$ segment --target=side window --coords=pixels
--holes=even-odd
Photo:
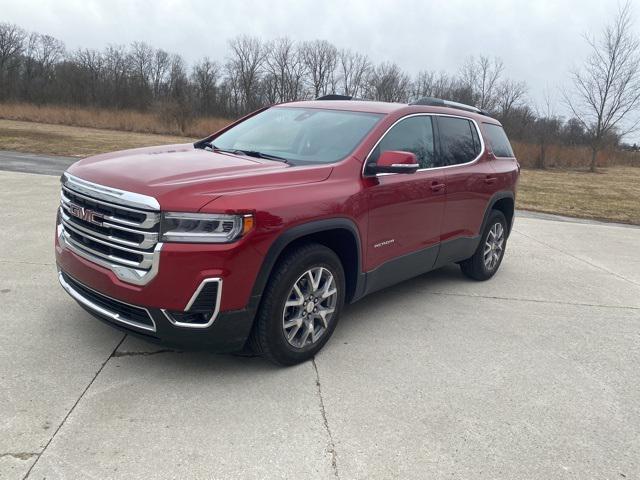
[[[492,151],[496,157],[514,157],[513,151],[507,136],[502,127],[492,124],[484,123],[483,127],[485,135],[491,146]]]
[[[447,166],[467,163],[475,159],[481,151],[481,146],[475,125],[470,120],[462,118],[440,116],[438,119],[438,124],[440,136],[441,151],[439,166]]]
[[[415,154],[419,162],[420,168],[429,168],[435,166],[434,144],[434,138],[432,120],[431,116],[414,116],[401,121],[390,130],[386,134],[373,152],[369,160],[370,163],[375,163],[382,152],[391,150],[411,152]]]

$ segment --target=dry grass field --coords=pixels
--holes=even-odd
[[[186,137],[166,135],[150,134],[72,126],[8,120],[0,120],[0,150],[7,150],[54,155],[82,157],[105,152],[145,146],[188,142],[194,139]]]
[[[533,170],[523,169],[520,179],[517,203],[520,209],[584,218],[640,225],[640,167],[612,166],[600,169],[598,173],[591,173],[587,171],[561,170]]]
[[[535,211],[578,217],[613,221],[640,225],[640,167],[612,166],[603,168],[595,174],[584,171],[560,169],[535,170],[523,169],[520,181],[518,197],[518,208]],[[80,157],[115,150],[152,145],[189,142],[194,139],[189,137],[110,130],[9,120],[0,120],[0,150],[6,150]]]
[[[113,110],[67,106],[40,106],[22,103],[16,104],[1,103],[0,108],[0,119],[35,122],[51,124],[144,133],[176,135],[192,137],[204,137],[228,124],[231,120],[223,118],[196,118],[186,124],[186,128],[183,132],[174,120],[164,112],[141,112],[130,110]]]

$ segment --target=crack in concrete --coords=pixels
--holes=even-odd
[[[591,307],[618,309],[640,310],[640,307],[621,305],[592,304],[579,302],[565,302],[557,300],[546,300],[515,297],[507,297],[484,295],[466,294],[443,292],[423,292],[432,295],[450,296],[459,297],[478,298],[502,300],[548,304],[566,305],[570,306]]]
[[[67,413],[43,449],[37,454],[37,457],[24,476],[22,480],[26,480],[29,476],[31,472],[54,439],[71,414],[102,371],[108,362],[113,356],[114,354],[127,337],[127,335],[125,334],[102,364],[94,376],[88,384],[74,403],[70,410]]]
[[[21,460],[27,460],[33,457],[38,455],[38,453],[34,452],[7,452],[3,453],[0,453],[0,458],[6,457],[10,457],[15,458]]]
[[[640,286],[640,283],[626,277],[608,269],[599,265],[593,263],[583,258],[577,256],[552,245],[546,243],[536,238],[526,234],[514,228],[513,230],[527,238],[547,247],[564,254],[568,256],[591,266],[605,272],[618,278],[625,281],[637,286]]]
[[[327,450],[331,457],[331,462],[334,476],[339,479],[339,476],[337,462],[337,453],[332,433],[330,429],[327,416],[323,398],[321,389],[321,385],[317,365],[314,357],[312,360],[312,364],[314,368],[316,376],[316,383],[319,399],[321,415],[323,419],[324,427],[328,435],[329,442],[328,440]]]
[[[169,349],[161,349],[154,351],[143,351],[139,352],[133,351],[117,351],[112,354],[112,357],[116,358],[120,357],[135,356],[147,356],[165,353],[183,353],[180,351]]]

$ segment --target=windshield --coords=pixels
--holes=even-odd
[[[293,164],[318,163],[331,163],[342,159],[351,153],[382,116],[378,114],[331,110],[299,108],[273,107],[250,118],[212,140],[216,149],[231,151],[242,151],[263,154],[265,159],[269,156],[279,157]]]

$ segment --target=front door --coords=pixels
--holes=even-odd
[[[383,151],[394,150],[407,151],[415,154],[420,164],[420,170],[413,174],[381,174],[369,180],[370,184],[368,192],[369,216],[368,238],[365,270],[371,271],[385,264],[396,264],[396,270],[406,270],[407,278],[430,269],[435,261],[440,238],[445,196],[445,176],[442,170],[429,170],[435,165],[436,157],[434,127],[432,117],[428,115],[413,115],[400,120],[385,134],[368,159],[368,163],[374,163]],[[393,275],[396,280],[403,276],[403,271],[388,272],[389,277]]]

